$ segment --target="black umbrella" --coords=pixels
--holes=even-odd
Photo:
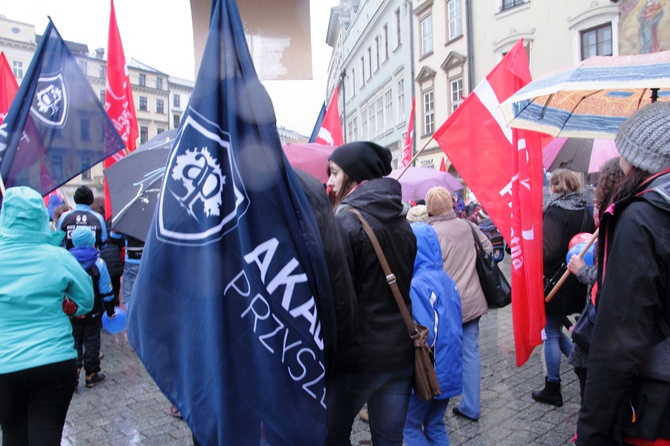
[[[140,240],[145,241],[153,218],[169,153],[174,142],[177,131],[171,130],[162,133],[143,144],[133,152],[121,159],[105,170],[104,174],[108,183],[112,207],[112,229]]]

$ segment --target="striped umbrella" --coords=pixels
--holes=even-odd
[[[613,140],[597,138],[570,138],[560,137],[554,139],[543,148],[543,165],[547,171],[552,171],[559,168],[564,168],[579,172],[590,173],[599,172],[602,165],[607,161],[618,156],[619,153]]]

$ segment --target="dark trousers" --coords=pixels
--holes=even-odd
[[[120,301],[121,281],[121,277],[120,275],[118,276],[110,276],[112,284],[113,289],[114,301],[114,306],[120,306]]]
[[[71,318],[75,348],[78,354],[77,361],[77,368],[84,368],[87,375],[101,371],[100,365],[101,331],[102,326],[100,314],[97,317]]]
[[[62,432],[70,402],[76,385],[76,360],[71,360],[55,363],[6,374],[0,374],[0,426],[2,430],[3,446],[57,446],[61,444]]]

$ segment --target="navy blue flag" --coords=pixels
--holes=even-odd
[[[215,6],[201,66],[189,105],[168,158],[159,199],[142,258],[141,266],[128,307],[128,335],[132,344],[156,384],[181,413],[197,440],[204,445],[321,445],[326,439],[325,379],[327,364],[333,353],[335,332],[334,309],[323,247],[316,221],[305,194],[282,152],[272,103],[255,72],[235,0],[218,0]]]
[[[0,127],[0,173],[6,187],[19,186],[30,186],[45,196],[77,175],[122,149],[124,144],[79,65],[65,44],[53,23],[50,20],[29,67],[12,104]]]
[[[309,143],[313,143],[317,141],[316,140],[318,136],[320,130],[326,113],[326,107],[325,102],[324,102],[321,109],[316,121],[316,122],[311,135],[309,139]]]

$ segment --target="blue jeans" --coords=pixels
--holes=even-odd
[[[547,369],[547,380],[554,382],[560,382],[560,369],[561,353],[567,357],[569,356],[573,348],[573,344],[569,337],[562,331],[562,321],[563,317],[559,315],[547,315],[546,319],[544,349],[545,357],[545,361]]]
[[[479,317],[464,324],[463,325],[463,379],[462,398],[458,407],[459,411],[470,418],[479,419],[481,410],[480,405],[481,367],[480,354],[478,346],[479,332]]]
[[[414,367],[413,363],[405,368],[393,371],[376,373],[353,373],[334,371],[328,381],[326,398],[327,410],[327,445],[351,446],[350,438],[353,422],[359,411],[367,400],[372,443],[376,446],[401,446],[403,441],[403,429],[407,413]]]
[[[449,446],[449,438],[444,419],[449,400],[447,399],[425,401],[412,394],[410,400],[407,417],[404,428],[404,441],[406,446]]]
[[[130,262],[126,261],[124,267],[122,278],[122,299],[124,307],[128,310],[128,306],[130,301],[132,289],[138,273],[141,264],[128,263]]]

